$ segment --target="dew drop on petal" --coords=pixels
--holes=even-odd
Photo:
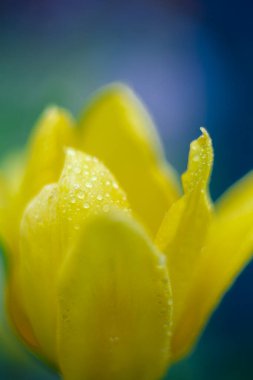
[[[84,193],[83,192],[79,192],[77,196],[79,200],[80,198],[80,200],[84,199]]]

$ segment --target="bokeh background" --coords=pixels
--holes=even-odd
[[[147,105],[157,125],[166,148],[167,157],[180,173],[185,170],[189,144],[199,133],[199,126],[206,126],[213,137],[215,152],[215,162],[211,188],[212,198],[216,199],[224,190],[253,167],[253,114],[252,110],[253,68],[253,1],[217,0],[130,0],[126,1],[86,0],[1,0],[0,5],[0,156],[24,144],[34,123],[43,109],[49,104],[56,104],[69,108],[76,116],[92,93],[102,85],[116,81],[123,81],[133,87]],[[168,379],[177,380],[216,379],[253,380],[253,326],[253,267],[251,263],[239,278],[214,315],[193,354],[171,370]],[[6,380],[27,379],[58,379],[36,362],[23,367],[17,359],[15,354],[8,345],[1,354],[0,378]]]

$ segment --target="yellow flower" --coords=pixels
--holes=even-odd
[[[175,175],[165,160],[162,148],[151,120],[141,103],[129,89],[121,85],[108,87],[94,99],[76,124],[67,112],[58,108],[50,108],[43,115],[37,125],[24,155],[10,158],[4,163],[0,181],[0,232],[6,248],[9,266],[7,286],[7,307],[12,322],[21,337],[33,351],[55,367],[66,380],[102,379],[119,380],[154,380],[160,378],[169,366],[189,352],[205,325],[211,313],[242,268],[251,257],[253,232],[253,178],[252,173],[237,184],[213,207],[208,191],[208,186],[213,158],[212,144],[208,133],[202,128],[202,135],[191,144],[188,167],[182,178],[184,195],[180,194]]]

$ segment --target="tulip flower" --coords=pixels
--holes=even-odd
[[[182,192],[174,172],[165,159],[162,147],[152,122],[144,107],[130,89],[123,85],[113,85],[101,91],[88,106],[77,123],[66,110],[54,107],[46,110],[36,126],[25,151],[6,160],[2,166],[0,182],[0,233],[8,261],[8,275],[6,287],[6,301],[8,314],[13,327],[26,345],[38,356],[58,371],[65,380],[155,380],[161,378],[169,367],[191,351],[212,313],[241,270],[251,258],[253,239],[253,178],[251,173],[234,186],[214,205],[209,195],[208,187],[213,161],[213,152],[211,140],[206,130],[202,128],[200,137],[191,143],[187,170],[182,177]]]

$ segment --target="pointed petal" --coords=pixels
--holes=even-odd
[[[171,313],[171,298],[167,270],[162,255],[158,252],[140,227],[124,214],[110,214],[99,216],[86,225],[80,234],[78,243],[69,253],[62,269],[59,292],[60,309],[59,330],[59,351],[60,367],[65,380],[100,379],[109,380],[155,380],[163,374],[167,366],[169,353]]]
[[[74,123],[70,114],[64,110],[56,107],[51,107],[43,114],[32,136],[30,141],[25,174],[21,190],[25,199],[29,200],[41,190],[43,186],[57,181],[61,172],[63,165],[65,156],[64,152],[64,148],[68,146],[75,146],[75,138],[73,125]]]
[[[96,159],[72,149],[67,149],[64,167],[58,183],[45,186],[39,194],[28,204],[21,222],[20,255],[18,262],[14,270],[15,287],[10,285],[9,299],[11,304],[13,299],[19,301],[21,311],[13,316],[18,329],[26,341],[31,341],[32,332],[39,345],[39,351],[51,362],[56,363],[55,337],[56,323],[56,294],[57,276],[63,259],[68,251],[75,243],[76,239],[80,233],[80,223],[84,223],[90,216],[99,212],[107,213],[112,209],[119,208],[128,213],[126,197],[107,168]],[[27,318],[31,326],[29,330],[24,330],[25,325],[23,315]]]
[[[177,187],[173,172],[166,163],[160,143],[152,122],[144,107],[130,89],[122,85],[116,85],[105,89],[91,104],[80,121],[81,147],[84,151],[101,159],[114,174],[121,185],[127,193],[131,207],[150,231],[155,234],[163,218],[166,211],[178,195]]]
[[[188,168],[186,172],[183,176],[183,182],[185,194],[179,201],[175,202],[167,214],[161,226],[156,239],[156,243],[160,249],[166,253],[168,260],[168,266],[171,278],[174,304],[172,348],[172,353],[175,357],[182,346],[178,346],[177,336],[181,330],[181,325],[188,316],[189,311],[185,308],[185,304],[189,297],[189,289],[193,280],[195,271],[198,267],[207,233],[210,223],[212,213],[208,193],[208,184],[212,166],[213,154],[211,141],[209,136],[206,131],[202,128],[202,136],[193,142],[190,150]]]
[[[103,212],[107,213],[112,209],[119,208],[128,213],[130,212],[126,195],[120,187],[111,173],[102,163],[95,158],[76,150],[71,149],[67,149],[66,154],[66,161],[59,182],[59,196],[60,206],[58,209],[59,214],[65,221],[61,227],[64,231],[65,237],[69,239],[69,244],[73,243],[72,241],[79,232],[80,224],[91,215]]]
[[[9,254],[16,254],[18,249],[17,245],[18,239],[18,230],[23,211],[28,202],[46,185],[57,181],[62,170],[64,159],[64,148],[67,146],[75,146],[75,138],[72,118],[67,112],[56,107],[52,107],[43,114],[36,127],[29,142],[26,158],[22,157],[22,165],[17,165],[16,160],[8,160],[4,172],[7,185],[7,198],[5,204],[5,212],[6,218],[4,234],[4,239],[8,241]]]
[[[216,216],[213,221],[200,262],[189,292],[188,301],[185,306],[185,310],[187,317],[181,323],[181,328],[177,335],[177,346],[181,348],[177,353],[177,359],[188,352],[196,341],[209,319],[211,314],[218,305],[225,293],[248,262],[252,259],[253,243],[253,198],[252,175],[251,173],[227,192],[222,198],[218,205],[218,211]]]

